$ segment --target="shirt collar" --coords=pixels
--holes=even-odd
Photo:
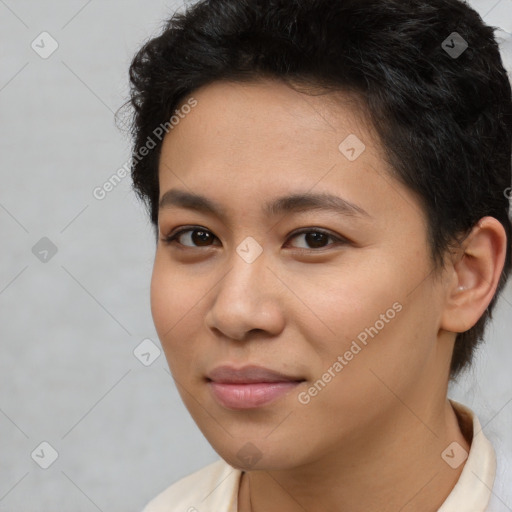
[[[493,447],[484,434],[477,416],[467,407],[457,402],[449,400],[457,415],[460,427],[463,432],[469,428],[471,433],[471,440],[470,451],[460,476],[454,488],[437,512],[459,512],[463,510],[470,510],[474,512],[485,512],[491,496],[496,473],[496,455]]]

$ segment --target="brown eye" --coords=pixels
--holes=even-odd
[[[170,243],[174,241],[186,247],[201,247],[210,246],[216,238],[211,232],[202,228],[187,228],[179,231],[161,240],[165,243]]]
[[[307,244],[314,248],[321,247],[322,247],[328,242],[329,236],[323,233],[315,232],[305,233],[305,240]]]
[[[333,240],[336,242],[342,243],[345,241],[340,238],[320,230],[304,230],[300,232],[294,234],[289,238],[295,238],[302,237],[307,246],[297,247],[303,249],[313,249],[324,248],[334,244],[329,244],[328,241]]]
[[[208,245],[210,244],[208,243],[213,241],[213,236],[209,232],[201,230],[193,230],[192,233],[191,239],[195,244],[201,246]]]

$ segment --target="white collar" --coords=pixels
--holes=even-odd
[[[496,473],[496,456],[493,446],[484,434],[477,416],[467,407],[450,399],[450,403],[464,422],[472,423],[472,439],[469,454],[459,478],[455,486],[443,504],[437,512],[459,512],[463,510],[470,510],[474,512],[485,512],[491,496]]]

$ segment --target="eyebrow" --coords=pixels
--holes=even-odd
[[[300,212],[314,210],[332,211],[341,215],[371,217],[366,211],[359,206],[344,199],[338,196],[325,193],[299,193],[285,196],[284,196],[268,202],[264,204],[264,213],[268,216],[275,216],[286,213]],[[190,209],[200,212],[212,214],[220,218],[226,218],[227,214],[225,209],[221,205],[214,201],[201,195],[177,189],[171,189],[164,193],[159,202],[159,209],[174,207],[178,207]]]

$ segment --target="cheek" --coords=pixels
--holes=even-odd
[[[416,270],[408,272],[404,271],[409,266],[396,264],[396,256],[384,259],[370,258],[373,263],[370,267],[362,262],[355,262],[351,265],[341,266],[324,276],[316,275],[297,281],[296,294],[307,299],[306,303],[314,315],[309,314],[303,319],[302,327],[305,337],[311,344],[318,362],[314,371],[318,376],[333,366],[340,356],[344,358],[342,374],[347,393],[355,393],[352,384],[357,387],[364,380],[369,388],[372,382],[379,384],[370,370],[374,369],[377,374],[381,373],[391,380],[412,375],[422,364],[435,342],[437,313],[433,294],[427,279],[419,288],[418,284],[424,276],[421,271],[423,265],[417,260]]]
[[[338,390],[331,398],[341,405],[350,405],[349,409],[357,411],[360,401],[371,403],[375,410],[382,409],[384,404],[393,405],[395,393],[399,396],[407,396],[416,385],[416,381],[433,361],[437,338],[437,311],[435,306],[427,306],[430,298],[435,303],[433,295],[425,291],[408,296],[402,291],[381,290],[381,294],[369,295],[366,309],[362,309],[348,321],[347,335],[337,343],[331,355],[330,366],[340,354],[344,359],[341,379],[337,379]],[[344,328],[341,316],[339,321],[340,331]]]
[[[173,326],[173,313],[175,310],[176,293],[173,293],[172,279],[170,279],[168,273],[163,272],[162,265],[158,263],[159,258],[157,254],[154,265],[152,274],[150,290],[150,299],[153,321],[161,342],[164,343],[165,332]]]
[[[397,315],[392,305],[401,299],[403,283],[398,276],[393,275],[390,269],[383,266],[367,265],[362,261],[351,261],[347,258],[340,263],[318,272],[311,272],[295,281],[294,293],[303,299],[310,312],[308,323],[304,322],[303,327],[307,332],[306,339],[317,340],[317,349],[328,354],[342,352],[350,346],[351,341],[361,333],[363,338],[366,329],[371,328],[377,321],[379,330],[391,323]],[[383,313],[387,321],[384,325],[380,317]]]
[[[396,395],[404,397],[415,384],[415,379],[421,372],[430,350],[424,339],[419,339],[411,329],[417,320],[416,312],[411,310],[407,303],[393,301],[396,295],[389,292],[380,296],[369,296],[368,301],[373,297],[378,304],[368,304],[368,310],[361,309],[357,315],[349,315],[349,309],[342,312],[348,316],[338,314],[337,329],[343,335],[331,343],[322,342],[315,348],[316,356],[320,351],[320,364],[316,365],[311,385],[306,391],[311,399],[311,408],[319,418],[333,436],[338,436],[341,430],[346,433],[357,432],[363,427],[379,422],[378,418],[397,405]],[[343,418],[343,422],[332,425],[333,417]],[[386,320],[380,318],[381,313]],[[306,405],[304,412],[308,412]]]
[[[157,253],[152,274],[150,292],[151,310],[154,324],[165,352],[176,349],[185,344],[178,342],[184,338],[185,329],[190,329],[192,325],[200,325],[193,317],[201,297],[200,291],[194,284],[194,280],[187,279],[187,274],[177,266],[168,264],[162,256]],[[190,338],[190,331],[187,331],[187,338]]]

